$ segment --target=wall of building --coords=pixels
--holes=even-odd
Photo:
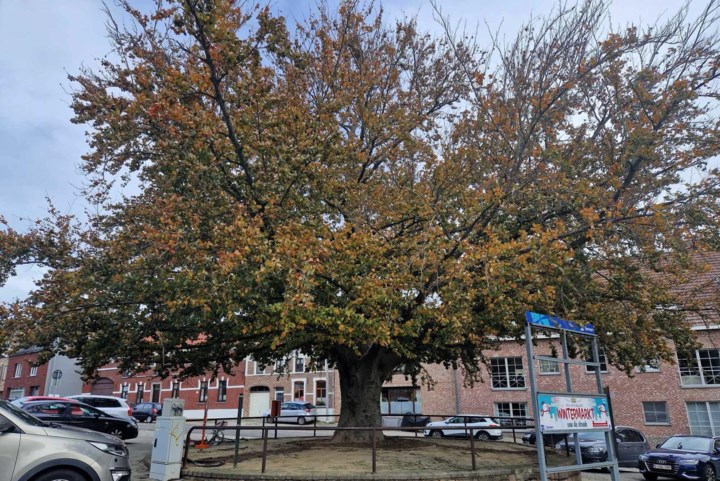
[[[6,377],[7,377],[8,359],[7,357],[0,357],[0,399],[5,399],[5,391],[4,389]]]
[[[11,399],[31,395],[45,395],[45,382],[47,374],[47,364],[36,366],[40,349],[23,349],[12,355],[8,356],[8,366],[4,389],[4,398]]]

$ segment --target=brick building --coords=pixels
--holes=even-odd
[[[324,416],[329,420],[333,420],[333,415],[339,413],[340,405],[340,398],[338,374],[336,370],[328,367],[327,363],[323,361],[318,362],[316,366],[312,365],[311,359],[298,352],[287,360],[284,374],[279,373],[279,365],[273,366],[263,366],[253,360],[246,361],[245,382],[247,393],[244,406],[244,411],[248,417],[262,416],[264,412],[270,410],[270,400],[291,401],[299,400],[313,403],[318,407],[317,411],[320,418]]]
[[[10,400],[25,396],[36,395],[44,395],[65,396],[79,393],[81,388],[82,384],[76,363],[71,359],[64,356],[54,356],[48,363],[38,364],[40,348],[20,349],[6,358],[7,368],[3,389],[3,397]]]
[[[4,394],[5,392],[4,387],[7,374],[8,359],[5,355],[0,358],[0,399],[4,398]]]
[[[98,370],[98,378],[85,384],[82,389],[83,393],[110,395],[123,398],[133,403],[146,402],[162,402],[165,398],[174,397],[183,399],[185,403],[184,415],[189,419],[203,419],[206,403],[209,418],[236,418],[241,404],[245,388],[244,383],[244,363],[241,363],[232,375],[221,373],[213,380],[210,373],[180,381],[173,378],[162,379],[149,372],[132,375],[121,372],[116,365],[108,365]]]

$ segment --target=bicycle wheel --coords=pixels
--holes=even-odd
[[[224,431],[222,430],[216,430],[213,434],[213,435],[208,442],[208,444],[210,444],[214,446],[218,445],[224,441]]]

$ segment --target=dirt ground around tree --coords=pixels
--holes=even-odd
[[[328,439],[294,439],[269,439],[265,475],[288,475],[292,474],[315,475],[360,475],[372,473],[372,448],[368,445],[339,445]],[[430,439],[402,437],[389,437],[377,444],[377,474],[453,473],[470,471],[472,466],[471,452],[469,440]],[[223,474],[260,474],[262,465],[262,440],[242,440],[240,446],[237,468],[233,468],[234,443],[226,442],[220,446],[202,450],[190,448],[186,469],[189,474],[198,476],[206,473]],[[525,469],[538,468],[537,452],[534,446],[526,446],[509,442],[475,441],[476,467],[480,470],[490,470],[502,468]],[[546,453],[548,466],[572,464],[574,459],[549,449]]]

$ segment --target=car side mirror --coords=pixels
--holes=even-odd
[[[657,448],[660,448],[662,444],[663,443],[658,443],[658,445],[657,443],[655,447]]]

